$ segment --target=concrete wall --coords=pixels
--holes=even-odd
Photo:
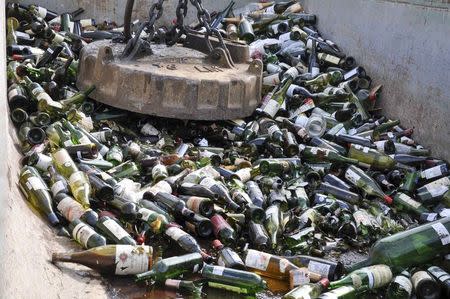
[[[87,18],[94,18],[98,21],[109,20],[115,21],[122,25],[126,0],[14,0],[11,2],[18,2],[26,4],[33,4],[35,3],[60,13],[74,10],[80,7],[84,8],[85,12],[80,16]],[[175,13],[178,2],[178,0],[165,0],[163,5],[164,13],[160,20],[165,24],[171,24],[172,20],[177,18]],[[148,11],[152,3],[156,3],[156,0],[135,0],[134,9],[134,16],[137,18],[148,18]],[[225,1],[209,0],[202,0],[203,5],[209,12],[221,10],[229,3],[229,0]],[[188,10],[187,22],[191,22],[196,19],[196,8],[189,3]],[[248,0],[237,0],[236,3],[240,6],[254,1]]]
[[[318,14],[318,27],[324,36],[336,42],[348,54],[354,56],[376,82],[384,85],[383,96],[381,105],[388,116],[401,119],[403,125],[415,127],[414,137],[426,146],[432,148],[434,155],[450,160],[450,14],[448,1],[425,1],[415,0],[391,1],[369,0],[303,0],[303,4],[308,12]]]

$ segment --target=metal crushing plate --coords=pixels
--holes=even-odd
[[[99,41],[91,43],[83,48],[80,59],[77,83],[78,88],[83,89],[95,83],[96,89],[90,96],[99,102],[130,111],[170,118],[204,120],[232,119],[245,117],[251,115],[261,99],[261,89],[262,63],[258,60],[251,61],[248,56],[248,46],[240,44],[227,45],[235,66],[231,68],[222,49],[216,47],[211,54],[204,54],[205,50],[202,38],[191,36],[185,44],[190,47],[177,45],[172,47],[168,47],[164,45],[152,45],[153,54],[130,61],[121,61],[119,57],[126,45],[107,41]],[[191,48],[196,48],[204,52],[196,50]]]

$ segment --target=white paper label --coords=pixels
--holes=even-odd
[[[140,208],[138,212],[142,215],[141,220],[146,221],[148,221],[150,216],[151,215],[155,213],[156,212],[154,212],[150,210],[145,208]]]
[[[165,286],[170,287],[177,289],[178,289],[181,281],[179,280],[171,279],[167,279],[165,282]]]
[[[414,208],[418,208],[421,207],[421,203],[418,202],[414,200],[407,195],[402,193],[403,194],[400,194],[399,198],[409,205]]]
[[[272,134],[279,130],[278,126],[275,124],[271,126],[268,128],[268,134],[270,135],[274,135]]]
[[[437,187],[431,188],[427,188],[428,192],[430,193],[432,197],[437,197],[443,195],[446,191],[447,193],[448,187],[444,186],[439,186]]]
[[[41,18],[45,18],[47,14],[47,9],[43,7],[38,6],[37,9],[38,9],[38,13]]]
[[[48,156],[43,154],[39,154],[39,157],[37,162],[35,166],[37,168],[43,171],[47,171],[48,167],[52,165],[52,161],[51,157]]]
[[[304,285],[311,282],[310,281],[309,272],[303,269],[299,269],[301,270],[292,270],[290,271],[292,283],[293,286],[299,286]]]
[[[115,221],[111,219],[109,219],[104,222],[103,223],[106,228],[119,240],[123,239],[124,237],[128,236],[128,233]]]
[[[432,224],[433,229],[435,230],[439,237],[441,241],[442,245],[446,245],[450,243],[450,235],[448,231],[444,225],[441,223],[440,222]]]
[[[18,93],[18,92],[16,88],[11,89],[8,93],[8,99],[10,99],[19,94]]]
[[[49,189],[47,187],[40,178],[36,177],[29,177],[26,184],[29,190],[33,190],[31,189],[38,190],[45,190]]]
[[[203,179],[200,184],[203,186],[207,187],[205,188],[210,188],[216,184],[216,181],[214,179],[207,177]]]
[[[115,257],[116,264],[116,268],[115,275],[128,275],[139,274],[148,271],[149,265],[149,246],[143,246],[121,245],[116,245],[116,259]]]
[[[212,272],[214,275],[218,275],[221,276],[223,274],[224,268],[225,267],[217,266],[213,266]]]
[[[351,182],[355,184],[356,184],[359,179],[361,178],[356,172],[349,168],[345,173],[345,178]]]
[[[368,153],[370,149],[369,147],[365,147],[361,150],[365,153]]]
[[[58,203],[57,208],[65,218],[71,222],[72,221],[76,219],[78,219],[86,212],[81,205],[76,201],[70,197],[66,197]]]
[[[373,282],[371,284],[370,279],[371,275],[367,275],[369,276],[369,287],[372,288],[377,288],[382,287],[388,284],[392,279],[392,272],[390,268],[388,266],[384,265],[374,265],[376,266],[372,266],[368,267],[368,272],[371,272],[373,278]]]
[[[446,171],[446,166],[444,165],[440,165],[424,170],[422,173],[422,177],[426,179],[430,179],[443,175],[443,171],[442,170]]]
[[[74,145],[72,141],[69,139],[65,141],[64,140],[63,144],[65,147],[69,146]]]
[[[250,180],[251,178],[251,168],[242,168],[235,173],[243,183],[244,183]]]
[[[272,99],[270,99],[266,106],[265,106],[263,110],[265,113],[271,117],[274,117],[275,115],[278,111],[280,107],[280,104],[276,101]]]
[[[69,185],[72,185],[79,181],[86,181],[88,180],[86,175],[85,173],[81,171],[76,171],[78,172],[74,172],[69,178]]]
[[[249,249],[245,261],[245,265],[250,268],[258,269],[264,271],[267,269],[271,256],[270,254],[264,252],[260,252],[253,250]]]
[[[315,261],[310,261],[308,265],[308,270],[315,273],[319,274],[323,277],[327,277],[329,276],[330,266],[331,265],[329,265]]]
[[[53,195],[54,196],[55,196],[60,192],[66,188],[66,186],[63,181],[56,181],[51,187],[51,191]]]
[[[396,276],[394,280],[394,283],[396,283],[400,285],[406,290],[408,294],[411,294],[412,292],[412,284],[409,278],[406,277],[402,275],[398,275],[400,276]]]
[[[74,228],[72,234],[73,238],[82,245],[83,245],[84,248],[88,248],[87,244],[90,237],[96,233],[92,228],[87,225],[83,223],[78,223]]]
[[[388,138],[392,139],[393,138],[396,136],[391,132],[388,132],[387,134]]]
[[[279,269],[281,273],[285,273],[286,271],[286,269],[289,265],[289,261],[286,259],[281,259],[279,263]]]
[[[183,236],[188,234],[179,228],[175,227],[169,227],[166,231],[166,235],[170,236],[175,242]]]
[[[431,222],[432,221],[436,220],[437,218],[437,213],[429,213],[427,216],[427,221]]]

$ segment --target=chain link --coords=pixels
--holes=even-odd
[[[177,43],[180,37],[187,29],[184,25],[184,19],[187,15],[188,9],[187,5],[189,1],[197,10],[197,17],[199,22],[205,29],[205,42],[210,52],[214,51],[209,36],[216,36],[222,49],[224,50],[225,54],[232,65],[234,65],[229,51],[226,46],[222,36],[217,28],[211,28],[210,24],[211,22],[211,18],[209,13],[203,6],[201,0],[179,0],[176,10],[177,19],[175,24],[171,29],[168,35],[172,38],[166,41],[167,46],[171,46]],[[148,37],[148,41],[153,39],[155,32],[155,22],[163,15],[163,4],[165,0],[159,0],[149,8],[148,21],[142,23],[135,35],[128,43],[124,50],[122,56],[128,56],[138,44],[142,46],[142,43],[138,43],[141,34],[144,29],[147,29]],[[149,44],[144,44],[145,48],[149,48]]]

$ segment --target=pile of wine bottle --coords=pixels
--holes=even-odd
[[[58,233],[74,240],[84,251],[53,253],[52,262],[78,263],[108,275],[132,275],[138,284],[155,281],[155,287],[170,287],[180,293],[200,294],[203,286],[252,296],[267,289],[290,298],[361,298],[375,294],[393,298],[450,298],[450,179],[448,162],[430,157],[430,152],[412,139],[413,128],[403,128],[399,121],[382,116],[376,106],[382,90],[350,56],[346,56],[335,43],[322,37],[315,25],[317,16],[305,13],[297,1],[254,3],[236,9],[233,1],[222,11],[211,15],[211,27],[216,28],[227,38],[249,43],[251,56],[264,62],[263,100],[253,115],[244,119],[210,122],[163,119],[115,109],[88,99],[95,86],[80,91],[76,89],[77,63],[82,47],[92,40],[120,35],[107,24],[95,24],[94,19],[75,19],[82,10],[60,15],[36,5],[7,4],[8,101],[11,122],[17,129],[17,143],[24,156],[19,177],[19,186],[25,197]],[[347,252],[369,253],[367,260],[348,263]],[[191,28],[201,30],[197,23]]]

